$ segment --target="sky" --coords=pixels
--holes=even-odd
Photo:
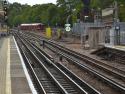
[[[52,3],[56,4],[56,1],[58,0],[7,0],[11,3],[16,2],[23,4],[27,4],[26,3],[29,5],[41,4],[48,3]]]

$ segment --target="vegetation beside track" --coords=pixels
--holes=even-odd
[[[22,5],[18,3],[16,3],[10,4],[9,11],[9,21],[8,21],[10,26],[15,26],[21,23],[26,23],[41,22],[47,25],[50,24],[48,25],[54,26],[58,24],[60,26],[64,26],[66,19],[70,13],[71,15],[72,13],[72,19],[70,21],[71,23],[76,22],[77,18],[77,15],[80,11],[84,5],[82,4],[81,0],[68,0],[71,2],[67,3],[71,5],[71,7],[72,11],[71,12],[64,1],[66,0],[57,0],[57,4],[51,4],[53,3],[45,4],[41,4],[32,6],[25,4],[26,5]],[[91,0],[91,3],[90,8],[96,9],[100,8],[103,9],[112,5],[114,0]],[[119,9],[119,15],[120,21],[125,21],[125,1],[123,0],[116,0],[118,1]]]

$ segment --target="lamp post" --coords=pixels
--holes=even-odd
[[[115,43],[116,45],[120,45],[120,25],[118,25],[119,20],[118,13],[118,4],[117,0],[114,0],[114,20],[115,34],[115,38],[116,36],[115,40],[116,38]]]
[[[116,45],[120,45],[120,26],[118,25],[115,26],[115,30],[116,34],[115,32],[116,38]]]

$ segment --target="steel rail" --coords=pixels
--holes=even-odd
[[[78,90],[76,91],[79,91],[80,94],[82,93],[82,94],[84,93],[85,94],[89,94],[83,90],[83,89],[78,86],[80,85],[78,85],[65,74],[61,71],[57,66],[56,69],[62,73],[63,73],[63,75],[67,77],[68,79],[66,80],[68,80],[73,83],[74,83],[74,84]],[[32,51],[27,47],[32,54],[36,57],[39,62],[40,62],[40,58],[39,60],[38,55],[37,57],[33,51]],[[44,63],[43,65],[41,61],[41,65],[45,67],[46,69],[47,70],[46,66],[44,66]],[[25,43],[24,42],[24,44],[25,44]],[[51,73],[51,72],[50,71],[50,73]],[[80,92],[81,92],[81,93],[80,93]]]
[[[119,77],[125,77],[125,71],[122,70],[115,67],[112,67],[112,66],[101,61],[94,58],[91,58],[87,56],[74,51],[62,46],[63,45],[60,45],[52,41],[47,42],[49,41],[46,39],[41,39],[41,37],[37,35],[32,35],[35,36],[35,37],[32,37],[35,39],[41,43],[41,41],[46,41],[48,44],[53,45],[61,50],[65,51],[65,48],[67,53],[68,51],[68,53],[73,55],[75,57],[88,62],[97,66],[101,68],[103,68],[108,71],[112,71],[112,69],[114,73],[119,75]],[[34,38],[37,37],[39,37],[39,40],[38,38]],[[33,36],[29,36],[31,37]]]
[[[80,87],[84,87],[82,88],[84,89],[88,92],[90,93],[88,94],[100,94],[98,91],[88,84],[82,80],[72,72],[64,66],[62,64],[58,63],[54,64],[59,67],[61,70],[62,68],[62,72],[63,71],[69,75],[72,79],[76,81],[76,83],[80,83],[78,84],[82,86]],[[44,51],[35,45],[33,44],[31,44],[46,56],[46,57],[50,58],[53,58],[51,56]],[[50,59],[52,60],[54,59]]]
[[[45,69],[44,70],[50,78],[51,79],[52,79],[55,85],[61,90],[62,94],[67,94],[69,93],[65,91],[65,90],[58,82],[51,74],[44,66],[44,68],[42,66],[42,69]],[[41,88],[37,87],[38,89],[37,90],[39,91],[43,90],[45,92],[41,93],[41,91],[40,94],[48,94],[46,93],[50,91],[45,91],[44,88],[44,86],[42,86],[41,82],[37,76],[35,72],[30,63],[27,63],[31,66],[27,68],[30,68],[28,69],[32,68],[33,69],[29,71],[32,72],[32,70],[34,74],[37,78],[37,81],[36,79],[34,80],[36,84],[36,81],[40,82],[35,85],[39,85],[43,87]],[[29,58],[27,58],[25,59],[29,61]],[[25,56],[26,57],[27,57],[24,52],[23,52]],[[25,47],[27,47],[26,44]],[[21,41],[22,41],[22,40],[21,39]],[[23,44],[24,46],[24,43]],[[32,56],[33,56],[33,55],[32,54]],[[38,62],[38,61],[37,60],[37,62]],[[40,60],[40,62],[41,62],[41,61]],[[40,65],[41,67],[41,64]],[[32,75],[33,77],[33,74]],[[54,93],[54,92],[53,91],[53,93]]]
[[[38,78],[38,77],[35,72],[31,64],[30,65],[30,61],[27,56],[23,50],[19,45],[19,42],[16,40],[19,47],[19,49],[20,51],[26,66],[29,70],[31,75],[32,75],[32,78],[35,82],[38,89],[36,90],[41,94],[46,94],[46,93],[41,83]],[[16,39],[16,38],[15,37],[15,39]]]
[[[57,50],[54,51],[54,50],[50,48],[49,49],[55,52],[56,53],[57,53],[64,57],[68,60],[72,62],[70,63],[72,63],[81,68],[84,69],[90,73],[95,75],[95,76],[101,80],[102,80],[108,84],[109,84],[116,89],[120,90],[123,94],[125,93],[125,87],[118,83],[112,80],[101,74],[97,72],[91,68],[90,68],[87,66],[80,63],[78,62],[80,61],[78,61],[73,58],[72,58],[68,55],[64,54],[60,52],[57,52]]]
[[[99,57],[103,57],[104,58],[104,56],[107,56],[107,59],[109,59],[110,61],[117,62],[117,63],[120,63],[125,65],[125,51],[122,51],[117,49],[112,49],[112,48],[105,47],[106,48],[100,51],[100,50],[93,53],[93,54],[95,53],[96,55],[98,55]],[[108,54],[112,55],[112,57],[108,57]],[[106,55],[103,54],[105,52],[108,53]],[[125,70],[124,73],[125,73]],[[100,55],[100,56],[99,55]],[[117,58],[116,58],[117,57]]]
[[[87,61],[87,64],[93,66],[93,65],[98,67],[98,68],[102,69],[106,71],[114,76],[117,76],[117,78],[122,79],[123,79],[124,81],[125,77],[124,73],[125,75],[124,71],[118,70],[119,71],[115,71],[118,69],[112,67],[111,69],[106,67],[102,65],[100,65],[102,62],[100,64],[93,60],[91,60],[88,58],[82,58],[81,56],[77,57],[79,56],[75,56],[72,52],[71,54],[71,50],[69,54],[69,52],[70,51],[66,52],[68,50],[65,50],[65,51],[63,49],[63,51],[61,50],[62,49],[58,49],[62,52],[63,54],[63,52],[64,51],[64,52],[64,53],[68,54],[69,55],[74,57],[72,58],[76,58],[77,61],[79,57],[80,59],[81,59],[86,63]],[[50,47],[49,45],[48,47]],[[46,46],[47,48],[47,45]],[[55,49],[55,46],[54,47]],[[82,63],[81,62],[81,64],[82,64]],[[104,63],[103,62],[103,64],[104,64]],[[109,67],[109,66],[108,65],[108,67]],[[113,70],[113,71],[112,72],[112,70]]]
[[[101,65],[97,64],[91,60],[86,58],[86,59],[84,59],[84,61],[88,62],[97,66],[97,67],[105,69],[105,71],[106,71],[112,74],[112,75],[117,76],[119,78],[124,80],[125,79],[125,76],[122,74],[115,71],[114,71],[115,70],[115,67],[113,71],[111,69],[108,68],[108,69],[105,67]],[[54,45],[55,48],[57,48],[62,51],[62,48],[64,52],[67,53],[68,52],[68,54],[72,55],[73,54],[74,57],[76,56],[77,58],[83,58],[81,56],[78,56],[79,54],[78,55],[75,53],[75,56],[74,53],[72,53],[72,51],[70,51],[70,49],[68,49],[68,51],[64,49],[64,47],[61,46],[61,47],[57,47],[57,46],[60,46],[56,44],[56,45],[55,45],[51,43],[51,46]],[[124,72],[119,70],[121,72],[123,73]],[[48,42],[48,41],[45,41]],[[44,45],[45,45],[45,44]],[[67,48],[66,48],[67,49]],[[74,51],[73,52],[74,52]],[[117,69],[116,69],[117,70]]]
[[[111,84],[110,85],[112,85],[114,88],[119,88],[120,91],[122,92],[125,92],[125,88],[123,86],[115,82],[114,81],[100,74],[100,73],[98,73],[96,71],[93,71],[93,69],[89,68],[86,66],[84,65],[84,67],[85,67],[90,70],[91,69],[91,73],[93,73],[96,74],[96,76],[102,79],[106,82]],[[72,62],[74,62],[74,60],[72,58],[62,54],[62,56],[64,56],[66,58],[73,61]],[[75,61],[75,64],[77,64],[77,65],[82,66],[83,69],[83,65],[80,64],[77,64],[77,63],[79,63],[78,61]],[[64,48],[63,46],[62,48]],[[56,52],[57,52],[57,49]],[[69,52],[70,50],[68,51]],[[57,53],[60,54],[60,53]],[[57,44],[56,44],[57,45]],[[52,49],[51,49],[52,50]],[[70,58],[70,59],[69,58]],[[76,62],[77,62],[77,63]]]
[[[86,62],[89,62],[90,65],[94,65],[101,69],[103,69],[108,72],[115,76],[117,76],[119,78],[124,80],[125,78],[125,71],[121,70],[117,68],[115,68],[98,60],[96,59],[91,58],[82,54],[76,52],[62,46],[57,44],[57,43],[51,41],[43,40],[41,40],[46,42],[46,43],[55,47],[62,51],[64,51],[64,52],[69,54],[75,57],[76,58],[78,58]],[[38,38],[37,40],[39,41]],[[45,47],[45,42],[44,45]]]
[[[119,69],[115,68],[100,61],[96,59],[88,57],[88,56],[81,54],[69,49],[57,44],[57,42],[55,45],[55,43],[51,41],[50,43],[50,41],[46,41],[44,40],[46,43],[51,45],[57,48],[62,51],[64,51],[64,52],[69,54],[75,57],[76,58],[78,58],[85,61],[98,66],[98,67],[103,68],[108,71],[113,71],[111,70],[112,69],[115,70],[113,72],[118,75],[120,76],[118,77],[124,77],[125,80],[125,72]],[[104,66],[108,66],[106,67]],[[108,69],[107,67],[108,67],[109,67]],[[109,68],[111,68],[111,69],[110,69]],[[118,71],[118,72],[117,73],[117,71]],[[119,72],[121,73],[118,73]]]

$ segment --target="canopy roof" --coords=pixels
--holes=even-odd
[[[103,16],[113,15],[114,9],[112,8],[107,8],[103,10],[102,11],[102,16],[105,17]]]
[[[21,26],[31,26],[40,25],[44,25],[41,23],[29,23],[27,24],[21,24]]]

